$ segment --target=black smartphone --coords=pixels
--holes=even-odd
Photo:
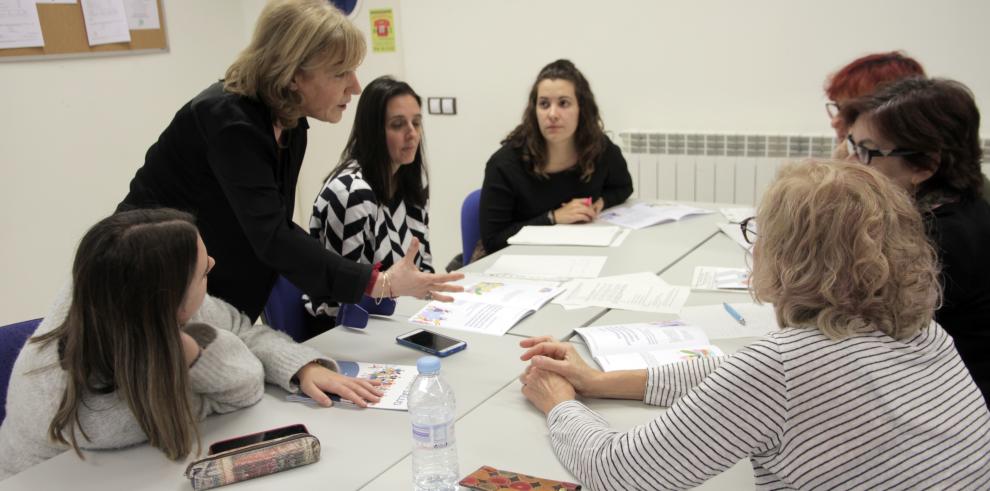
[[[268,430],[252,434],[237,437],[213,443],[209,448],[209,454],[215,454],[265,441],[268,441],[299,433],[309,433],[304,424],[294,424],[287,426]]]
[[[444,357],[462,350],[466,348],[466,342],[424,329],[419,329],[403,334],[396,337],[396,341],[400,344],[432,354],[439,357]]]

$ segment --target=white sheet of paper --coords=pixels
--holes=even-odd
[[[156,0],[124,0],[124,6],[129,29],[131,30],[152,29],[160,29],[160,23]]]
[[[636,230],[669,221],[676,221],[688,215],[713,213],[710,210],[674,204],[656,203],[638,203],[628,207],[617,207],[606,210],[599,216],[600,220]]]
[[[448,303],[432,301],[408,320],[412,323],[432,327],[440,327],[498,336],[503,335],[523,318],[531,314],[534,310],[524,307],[509,306],[472,302],[461,299]]]
[[[725,234],[744,249],[748,253],[752,254],[752,245],[746,242],[745,238],[744,238],[739,224],[735,223],[730,223],[726,224],[720,224],[719,227],[720,231]]]
[[[44,41],[37,9],[34,0],[0,0],[0,49],[31,47],[44,47]]]
[[[625,240],[630,234],[632,230],[630,229],[622,229],[612,242],[609,247],[619,247]]]
[[[465,278],[453,283],[464,287],[464,291],[448,294],[456,299],[508,306],[521,307],[537,310],[563,291],[558,282],[527,280],[491,276],[474,273],[466,273]]]
[[[686,287],[669,285],[654,274],[646,272],[629,275],[591,279],[581,279],[572,281],[564,285],[565,291],[553,301],[563,305],[578,305],[661,313],[677,313],[685,303],[690,293],[690,289]]]
[[[749,217],[755,216],[755,208],[751,207],[737,207],[735,208],[720,208],[719,210],[724,217],[731,223],[740,223],[744,220]]]
[[[123,0],[80,0],[89,43],[91,46],[131,41]]]
[[[519,245],[562,245],[607,247],[613,242],[620,231],[619,227],[611,226],[598,226],[583,224],[575,225],[567,224],[547,226],[525,226],[518,232],[507,240],[508,244]]]
[[[679,314],[684,323],[702,328],[711,340],[747,337],[762,337],[778,328],[772,304],[759,305],[752,303],[731,303],[732,307],[738,311],[746,321],[746,325],[741,325],[729,315],[721,304],[684,307]]]
[[[623,353],[607,355],[601,355],[595,359],[603,371],[634,370],[657,366],[677,363],[700,357],[723,356],[724,354],[719,348],[713,345],[699,346],[665,350],[656,350],[628,353]]]
[[[742,268],[729,268],[697,266],[694,270],[691,287],[694,290],[712,290],[716,291],[723,290],[745,291],[749,288],[750,274],[749,270]]]
[[[594,278],[598,276],[608,257],[603,256],[524,255],[501,255],[494,264],[485,271],[485,275],[527,279],[554,281],[565,281],[576,278]]]

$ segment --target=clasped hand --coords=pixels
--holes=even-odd
[[[562,203],[560,207],[553,211],[555,223],[563,224],[584,223],[594,221],[604,206],[603,200],[600,198],[593,203],[589,204],[590,198],[575,198],[568,202]]]
[[[528,350],[519,358],[531,362],[519,379],[523,384],[522,392],[532,404],[546,414],[560,402],[574,399],[579,394],[585,397],[599,397],[598,382],[603,372],[589,366],[579,355],[571,343],[555,342],[548,336],[523,339],[519,345]]]

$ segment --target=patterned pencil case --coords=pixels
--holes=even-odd
[[[319,460],[321,447],[318,438],[308,433],[295,433],[280,438],[263,441],[213,454],[189,464],[184,475],[190,479],[193,488],[198,491],[214,488],[271,474],[313,463]]]

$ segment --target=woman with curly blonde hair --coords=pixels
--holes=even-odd
[[[922,219],[908,195],[874,169],[856,164],[810,161],[785,167],[767,191],[758,209],[759,232],[745,229],[744,235],[754,242],[752,292],[758,301],[772,302],[781,328],[729,357],[704,358],[643,370],[602,372],[587,365],[571,345],[539,337],[522,341],[531,364],[521,377],[524,395],[547,416],[552,446],[563,464],[592,489],[681,489],[696,486],[748,456],[758,489],[893,488],[983,489],[990,486],[990,470],[985,460],[990,451],[990,413],[946,332],[931,320],[940,295],[935,253],[925,237]],[[641,399],[648,404],[671,407],[651,422],[624,432],[612,431],[602,418],[574,399],[578,397]]]

